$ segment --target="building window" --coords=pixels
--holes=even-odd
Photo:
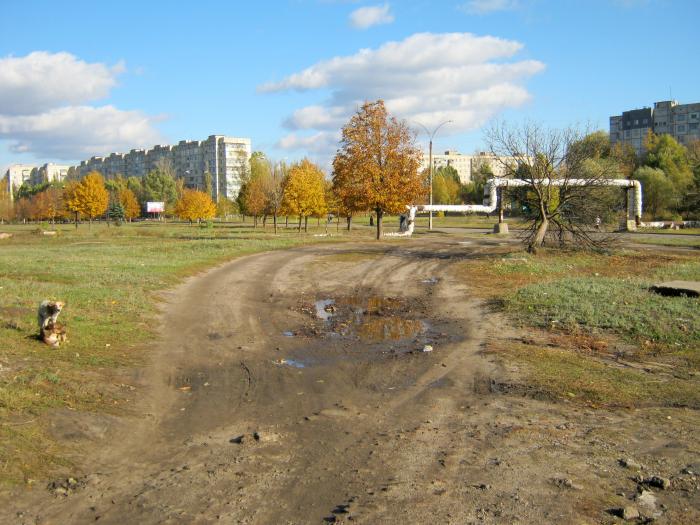
[[[698,119],[698,113],[692,113],[691,115],[690,113],[690,118],[693,119]]]
[[[686,115],[684,114],[679,114],[676,119],[677,121],[682,122],[686,120]]]
[[[686,126],[684,125],[677,125],[677,132],[680,133],[685,133],[686,129]]]
[[[639,120],[635,119],[634,121],[634,125],[638,125],[639,124]]]
[[[689,126],[689,130],[697,130],[699,125],[698,123],[690,123]]]

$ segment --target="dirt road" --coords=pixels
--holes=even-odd
[[[679,429],[650,426],[643,411],[611,413],[572,408],[526,397],[494,393],[492,386],[506,373],[479,353],[484,340],[514,335],[488,307],[470,298],[468,284],[455,281],[449,269],[455,261],[480,256],[489,248],[479,241],[452,239],[308,247],[244,257],[190,280],[164,296],[162,336],[149,367],[121,379],[137,401],[131,417],[113,418],[62,412],[52,416],[54,436],[77,443],[76,467],[49,487],[18,491],[2,505],[0,520],[5,523],[315,523],[351,521],[361,523],[612,523],[617,519],[605,511],[626,498],[636,485],[616,462],[621,453],[651,458],[664,448],[662,471],[683,466],[696,452],[686,446],[668,449]],[[674,511],[692,517],[698,497],[692,493],[657,514],[660,522],[673,523]]]

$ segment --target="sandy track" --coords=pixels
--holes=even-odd
[[[626,490],[626,474],[615,472],[615,455],[630,452],[655,454],[642,436],[653,431],[640,414],[600,413],[491,393],[490,384],[499,371],[478,353],[484,340],[513,336],[488,309],[470,299],[467,287],[450,276],[451,263],[483,253],[483,244],[461,245],[453,237],[440,240],[308,247],[244,257],[195,278],[164,295],[162,335],[151,366],[130,378],[143,393],[135,417],[113,421],[103,433],[93,431],[102,420],[71,422],[86,429],[80,437],[83,457],[76,459],[85,486],[64,498],[42,490],[19,494],[0,511],[10,523],[314,523],[351,521],[362,523],[455,523],[614,522],[605,511],[616,491]],[[390,297],[398,302],[389,317],[422,322],[425,330],[404,338],[358,338],[356,334],[337,335],[343,329],[315,318],[312,306],[317,299],[365,301]],[[626,435],[638,438],[633,446],[610,433],[610,427],[627,426]],[[654,448],[675,438],[670,428],[667,435],[655,433]],[[674,452],[679,465],[695,452],[693,447]],[[555,480],[574,478],[577,488],[565,487]],[[418,351],[428,342],[436,348],[431,354]],[[698,499],[694,492],[686,504],[692,507]]]

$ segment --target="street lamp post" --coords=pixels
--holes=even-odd
[[[430,205],[433,206],[433,172],[432,151],[433,139],[438,130],[444,125],[453,122],[452,120],[448,120],[441,123],[431,132],[429,131],[427,127],[420,123],[416,122],[419,125],[424,129],[426,133],[429,137],[429,173],[430,195]],[[429,230],[433,230],[433,214],[432,209],[429,212]]]

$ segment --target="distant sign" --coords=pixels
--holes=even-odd
[[[165,204],[164,202],[147,202],[147,212],[150,213],[162,213],[164,212]]]

